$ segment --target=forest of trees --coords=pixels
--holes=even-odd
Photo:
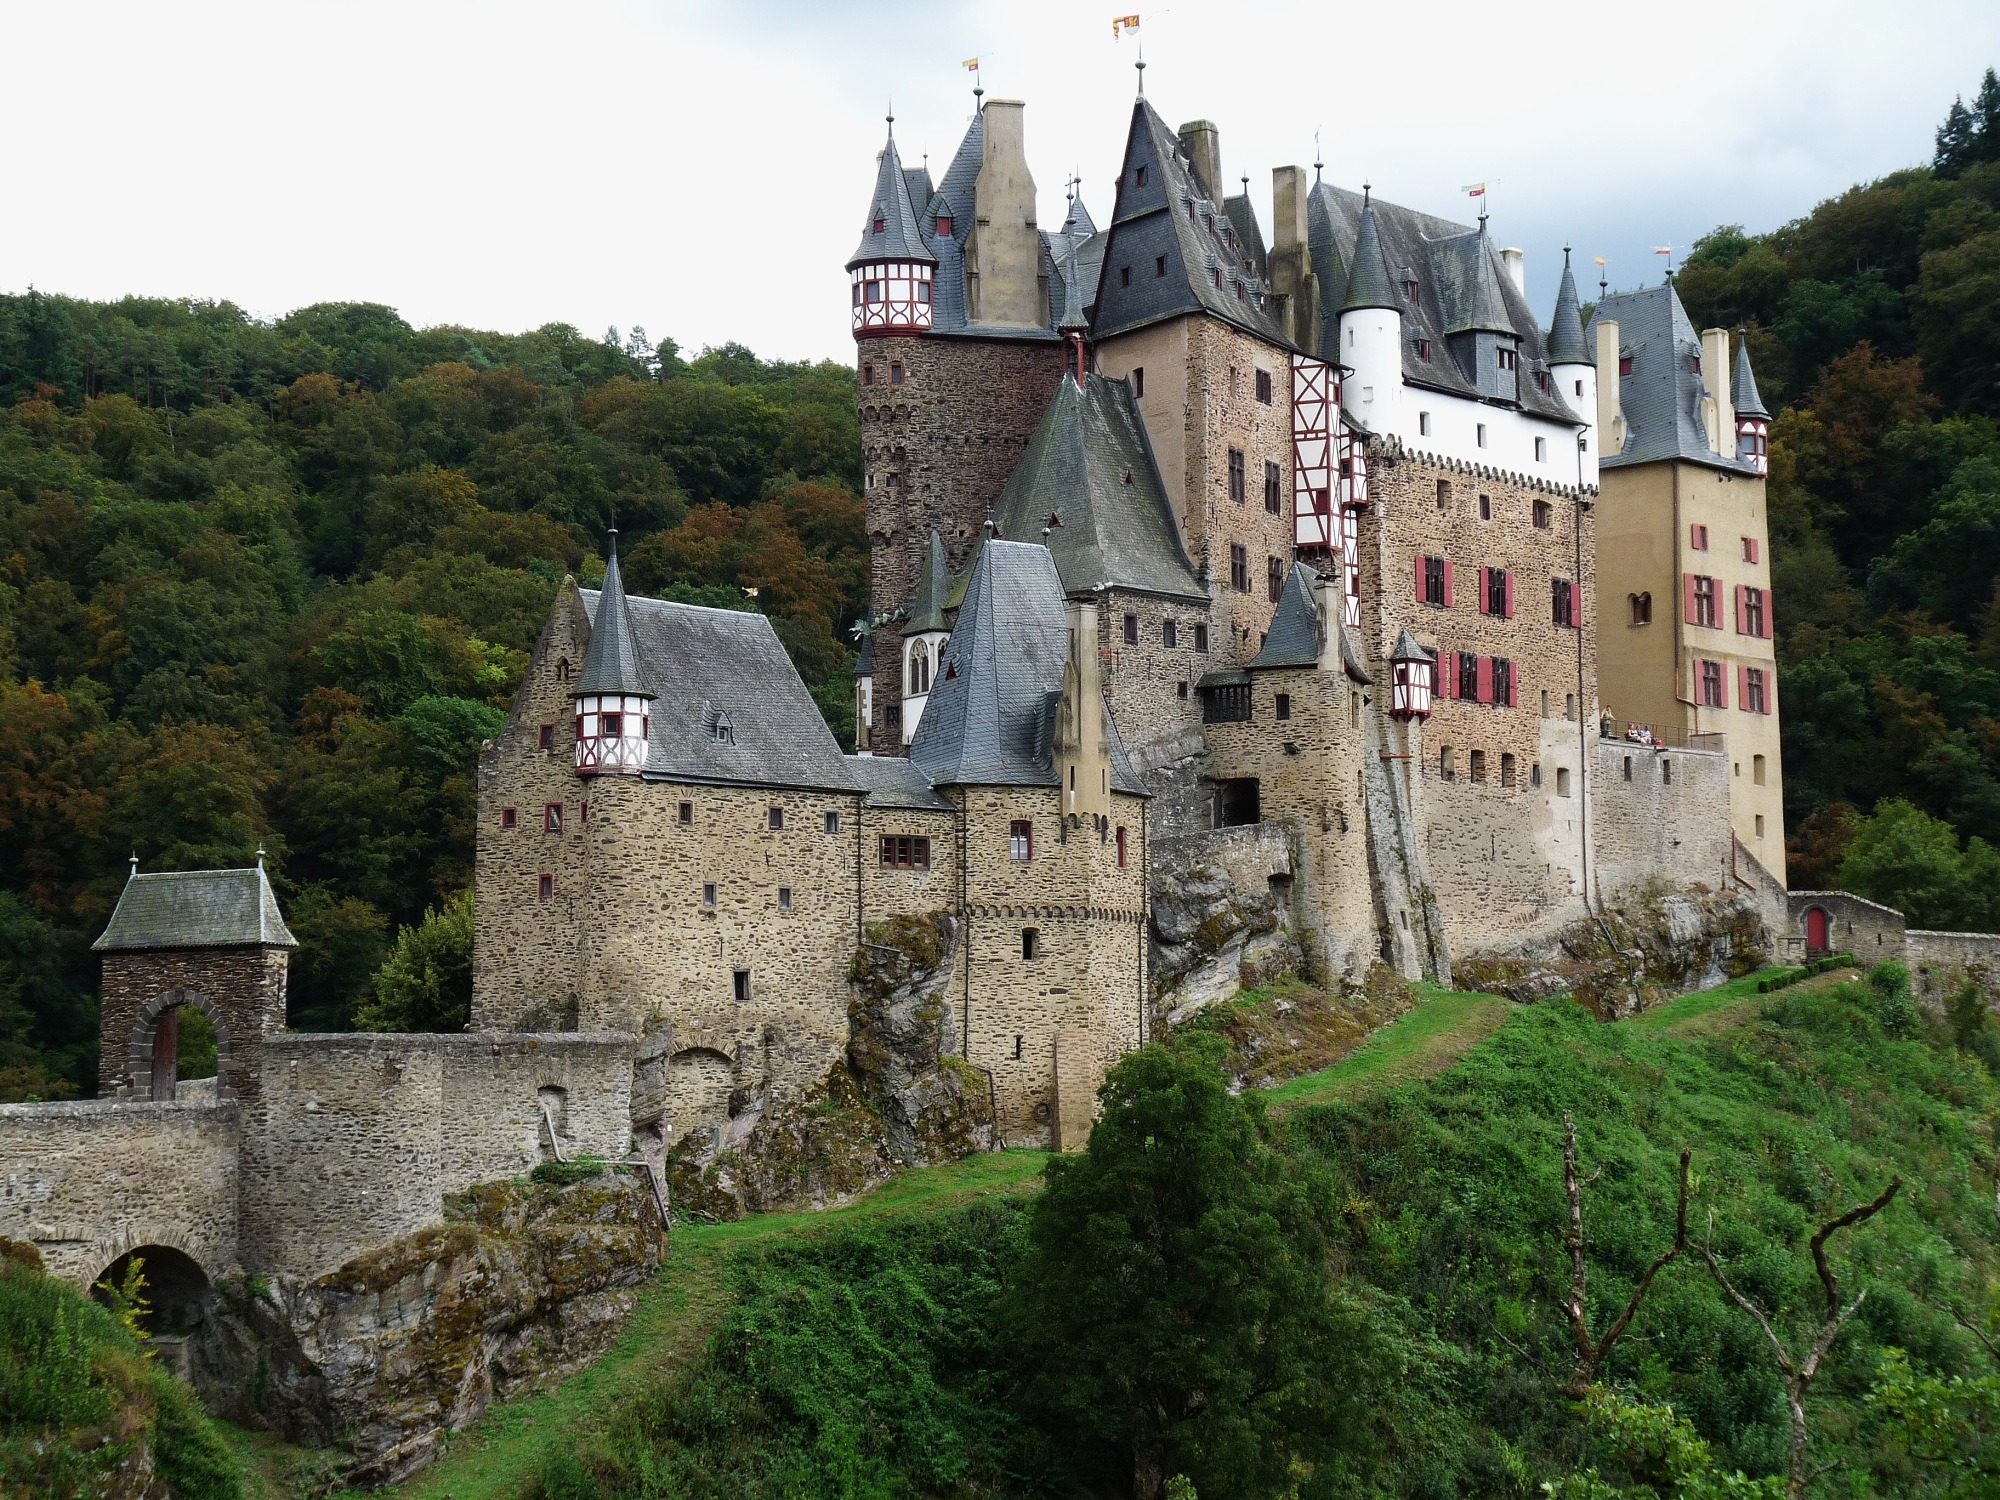
[[[617,525],[633,589],[768,613],[843,743],[851,736],[849,628],[867,607],[867,552],[852,371],[843,365],[772,365],[733,345],[687,360],[637,329],[593,339],[556,324],[520,336],[410,325],[385,306],[324,303],[264,322],[231,305],[134,298],[102,305],[33,292],[0,298],[0,1099],[89,1091],[95,1070],[95,966],[88,955],[135,853],[144,869],[248,863],[261,846],[296,934],[295,1025],[431,1024],[439,969],[456,954],[473,850],[473,755],[498,725],[562,574],[595,580],[606,528]],[[1678,281],[1695,324],[1745,326],[1774,423],[1771,507],[1793,885],[1841,885],[1903,906],[1921,926],[2000,928],[2000,83],[1990,71],[1972,105],[1952,107],[1930,163],[1855,189],[1765,236],[1722,227],[1703,240]]]

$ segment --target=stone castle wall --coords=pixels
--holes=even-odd
[[[437,1038],[442,1059],[439,1165],[441,1193],[452,1193],[481,1182],[522,1176],[557,1154],[544,1126],[544,1099],[554,1117],[563,1158],[625,1159],[630,1150],[633,1036],[620,1032],[549,1034],[471,1033]]]
[[[124,1253],[146,1245],[163,1245],[190,1255],[214,1276],[238,1264],[236,1199],[239,1134],[238,1105],[102,1101],[0,1105],[0,1236],[38,1245],[50,1272],[87,1287]]]
[[[1872,963],[1886,958],[1902,961],[1907,947],[1907,924],[1903,912],[1843,891],[1791,891],[1788,898],[1790,924],[1779,956],[1788,963],[1803,963],[1808,956],[1806,948],[1807,911],[1818,906],[1829,914],[1829,940],[1832,951],[1853,953],[1859,962]]]
[[[952,908],[958,899],[957,820],[955,813],[935,810],[864,806],[859,813],[861,833],[857,853],[862,873],[862,908],[868,923],[899,915],[917,915]],[[881,856],[881,839],[885,836],[929,839],[930,864],[928,870],[884,865]]]
[[[285,1028],[287,950],[271,947],[229,947],[107,952],[104,956],[100,1040],[100,1093],[107,1097],[123,1094],[147,1097],[150,1083],[150,1044],[159,1000],[179,994],[211,1016],[218,1039],[218,1088],[229,1097],[253,1096],[257,1081],[257,1044],[262,1037]]]
[[[1593,773],[1590,786],[1594,893],[1600,902],[1614,905],[1651,885],[1702,886],[1717,892],[1748,889],[1732,875],[1730,756],[1720,750],[1658,749],[1593,736]]]
[[[921,337],[868,338],[858,342],[857,365],[873,369],[873,381],[858,388],[867,516],[871,547],[871,613],[878,615],[912,604],[930,531],[934,526],[944,542],[949,567],[955,573],[967,566],[985,519],[1038,425],[1065,367],[1065,348],[1059,341]],[[892,622],[875,634],[874,720],[869,739],[877,753],[901,755],[902,633]],[[891,384],[891,365],[902,366],[902,382]]]
[[[1200,702],[1194,686],[1206,672],[1236,663],[1232,653],[1218,654],[1206,601],[1167,599],[1113,588],[1098,594],[1098,639],[1105,691],[1127,751],[1141,754],[1162,742],[1201,728]],[[1137,643],[1126,643],[1125,618],[1133,617]],[[1175,626],[1176,645],[1164,645],[1164,626],[1170,622]],[[1197,625],[1210,640],[1205,649],[1196,650]]]

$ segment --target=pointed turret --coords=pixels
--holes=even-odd
[[[1548,339],[1548,358],[1551,366],[1576,365],[1593,365],[1593,359],[1585,339],[1580,314],[1580,303],[1570,263],[1570,247],[1566,246],[1564,251],[1565,259],[1555,312]]]
[[[1732,400],[1738,437],[1737,456],[1755,467],[1760,475],[1769,473],[1769,435],[1770,417],[1758,391],[1748,352],[1746,333],[1739,329],[1732,384]]]
[[[1417,641],[1406,627],[1400,632],[1390,658],[1393,689],[1391,716],[1400,719],[1426,719],[1431,713],[1436,680],[1437,657]]]
[[[573,691],[577,719],[576,766],[581,774],[621,773],[636,774],[645,769],[650,728],[650,704],[655,695],[645,679],[615,547],[616,529],[609,530],[606,572],[581,670]]]
[[[1403,348],[1402,303],[1392,285],[1369,188],[1366,184],[1346,291],[1342,300],[1336,361],[1348,370],[1341,383],[1341,404],[1371,431],[1381,433],[1394,430],[1402,389]]]
[[[1346,295],[1340,308],[1343,313],[1372,309],[1383,309],[1400,312],[1401,305],[1392,288],[1368,186],[1364,184],[1364,201]]]
[[[919,332],[931,327],[933,274],[937,261],[927,245],[893,136],[893,115],[889,135],[879,159],[877,180],[860,241],[847,265],[852,285],[852,327],[857,336]]]

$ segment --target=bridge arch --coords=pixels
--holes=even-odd
[[[130,1245],[112,1257],[90,1281],[90,1296],[109,1307],[114,1299],[108,1288],[122,1287],[129,1269],[137,1262],[144,1285],[145,1308],[138,1317],[142,1331],[152,1337],[185,1337],[198,1334],[213,1314],[216,1294],[212,1279],[197,1257],[180,1246],[149,1239],[143,1243]]]

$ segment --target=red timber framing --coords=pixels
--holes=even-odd
[[[852,296],[852,330],[856,335],[904,333],[929,329],[932,325],[932,267],[915,262],[894,261],[864,263],[851,268]]]

